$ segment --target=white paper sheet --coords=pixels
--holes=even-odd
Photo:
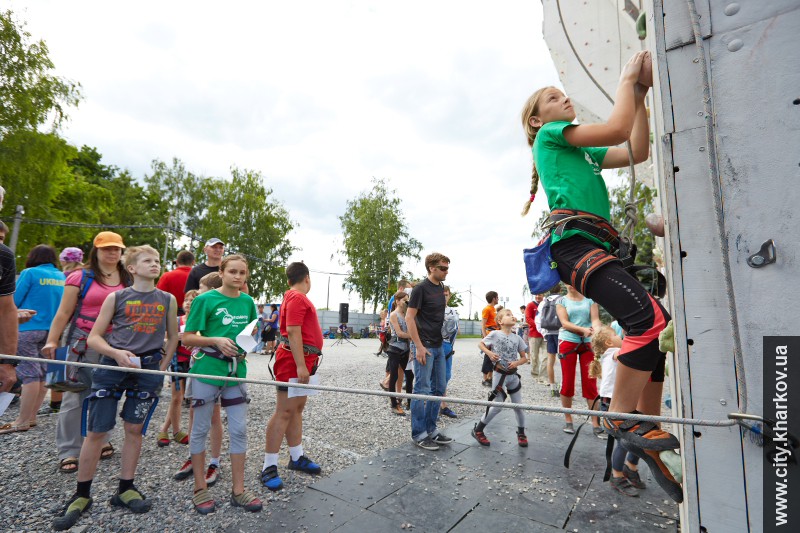
[[[141,368],[141,358],[137,356],[133,356],[129,358],[131,363],[137,368]]]
[[[288,387],[288,398],[316,395],[322,391],[315,389],[311,389],[292,387]],[[310,384],[318,385],[320,381],[318,373],[314,375],[310,376],[309,383]],[[290,378],[288,382],[294,383],[298,383],[298,378]]]
[[[0,416],[2,416],[10,404],[14,397],[14,394],[9,393],[5,392],[0,394]]]
[[[258,344],[253,335],[257,332],[257,319],[247,325],[236,337],[236,344],[248,353],[252,353]]]

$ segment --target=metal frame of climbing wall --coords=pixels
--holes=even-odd
[[[665,253],[675,327],[676,354],[673,359],[676,409],[682,416],[718,420],[740,409],[741,400],[733,354],[734,346],[729,304],[734,304],[743,355],[749,413],[763,415],[762,338],[766,335],[790,335],[798,314],[792,307],[800,280],[800,239],[795,211],[800,197],[800,55],[795,51],[800,23],[800,0],[741,1],[695,0],[711,92],[713,147],[707,141],[702,65],[690,21],[687,0],[653,0],[647,4],[648,48],[654,52],[655,82],[653,116],[659,194],[667,225]],[[762,450],[737,428],[677,427],[683,445],[685,502],[681,507],[682,532],[761,531],[763,521]],[[755,269],[746,261],[770,238],[777,246],[777,263]],[[715,186],[722,200],[722,238],[718,231],[713,199]],[[730,301],[722,274],[724,260],[729,261],[733,293]]]

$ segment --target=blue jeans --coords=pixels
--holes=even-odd
[[[424,366],[415,357],[414,362],[415,383],[414,388],[414,394],[443,396],[446,386],[446,366],[443,347],[426,347],[428,352]],[[412,428],[412,438],[416,441],[421,441],[428,437],[434,438],[438,433],[436,422],[439,415],[440,401],[434,401],[412,400],[411,404]]]

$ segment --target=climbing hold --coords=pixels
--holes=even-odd
[[[744,44],[742,40],[740,39],[733,39],[728,43],[727,47],[729,51],[734,52],[738,51],[742,48]]]
[[[738,3],[731,3],[724,8],[724,14],[728,16],[732,16],[738,13],[740,9],[740,7]]]
[[[647,35],[646,28],[646,12],[642,11],[636,21],[636,29],[639,39],[639,40],[645,40]]]

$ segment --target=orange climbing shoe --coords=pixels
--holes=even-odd
[[[602,426],[606,433],[628,446],[629,445],[635,446],[644,450],[662,451],[680,448],[679,440],[673,435],[663,430],[655,423],[633,420],[617,420],[604,418],[602,421]],[[634,414],[642,414],[635,411]]]

